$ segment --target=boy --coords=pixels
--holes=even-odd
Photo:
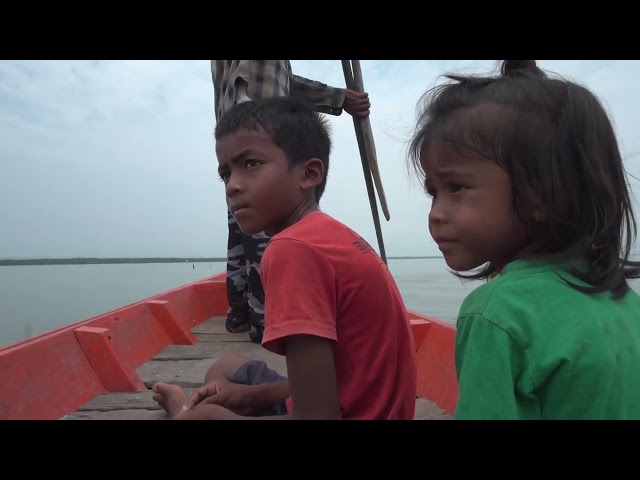
[[[155,399],[175,419],[285,419],[413,419],[416,394],[416,373],[413,338],[401,295],[386,265],[369,245],[355,232],[318,209],[318,204],[326,184],[331,143],[326,121],[308,106],[294,99],[283,97],[246,102],[235,106],[226,113],[216,127],[216,148],[220,175],[225,184],[227,203],[243,232],[248,235],[265,230],[272,236],[262,261],[262,276],[265,292],[265,329],[262,344],[267,350],[286,356],[288,379],[280,376],[261,362],[234,355],[222,356],[209,370],[203,387],[190,399],[180,387],[164,384],[154,385]]]
[[[235,104],[250,100],[282,96],[293,96],[311,104],[317,111],[336,116],[341,115],[343,110],[351,115],[364,118],[369,115],[370,102],[367,94],[343,88],[337,88],[293,74],[289,60],[211,60],[211,69],[214,88],[214,102],[216,123],[224,113]],[[269,238],[263,231],[251,236],[243,235],[235,219],[229,211],[227,216],[229,232],[227,248],[227,295],[229,306],[225,327],[230,332],[243,332],[249,329],[249,338],[256,343],[261,343],[264,326],[264,293],[260,275],[260,262]]]

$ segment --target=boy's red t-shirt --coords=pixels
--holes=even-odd
[[[403,300],[396,284],[386,265],[369,244],[351,229],[324,213],[316,211],[308,214],[298,222],[272,237],[261,262],[261,273],[265,294],[265,328],[262,344],[267,350],[283,355],[283,338],[291,335],[304,334],[319,336],[335,341],[334,356],[342,419],[414,419],[416,388],[416,371],[413,336]],[[290,398],[286,406],[291,409]]]

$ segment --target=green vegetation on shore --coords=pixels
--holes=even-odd
[[[41,265],[74,265],[97,264],[131,264],[154,263],[175,263],[226,262],[226,258],[210,257],[212,258],[176,257],[169,258],[54,258],[26,259],[0,259],[0,266]],[[388,257],[389,260],[421,259],[440,258],[433,256],[399,256],[395,257]]]

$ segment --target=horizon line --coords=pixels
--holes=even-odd
[[[166,263],[186,262],[185,263],[215,262],[215,263],[228,261],[226,257],[188,257],[184,256],[182,257],[42,257],[20,258],[4,258],[0,259],[0,265],[10,265],[52,263],[64,263],[68,264],[75,263],[151,263],[155,262]],[[388,256],[387,259],[419,259],[442,258],[441,256],[429,256],[411,255],[409,256]]]

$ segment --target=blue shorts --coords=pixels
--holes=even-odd
[[[267,383],[275,383],[288,380],[287,378],[281,375],[273,369],[269,368],[265,362],[260,360],[249,360],[241,365],[229,381],[236,384],[251,385],[259,385]],[[281,402],[257,414],[256,416],[287,415],[286,402]]]

